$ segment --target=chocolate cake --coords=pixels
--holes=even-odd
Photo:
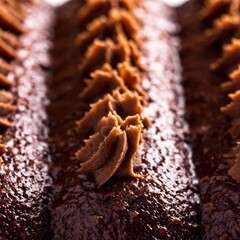
[[[176,9],[154,0],[72,0],[56,9],[40,1],[20,0],[0,0],[0,189],[0,239],[167,239],[240,239],[239,190],[240,174],[239,117],[239,103],[240,71],[238,66],[240,43],[238,39],[240,18],[238,0],[192,0]]]
[[[48,154],[46,116],[45,108],[47,104],[46,93],[45,77],[49,64],[48,55],[47,53],[50,46],[49,38],[50,40],[49,26],[51,15],[51,9],[44,4],[34,5],[34,3],[25,1],[0,1],[0,68],[1,88],[0,92],[1,106],[1,152],[0,175],[0,239],[49,239],[49,215],[47,211],[48,195],[46,188],[51,182],[48,172],[49,158]]]
[[[187,119],[190,124],[190,131],[192,136],[193,156],[196,171],[199,178],[200,193],[202,220],[201,224],[203,229],[203,239],[240,239],[239,211],[240,205],[239,178],[240,174],[239,163],[239,148],[238,146],[239,130],[238,92],[234,92],[238,89],[238,57],[239,50],[237,37],[239,32],[239,12],[238,5],[235,6],[235,1],[218,1],[210,0],[203,4],[197,1],[191,1],[179,9],[179,18],[182,29],[182,50],[181,57],[183,68],[183,82],[185,90],[186,102],[186,113]],[[197,18],[195,12],[200,12]],[[229,92],[231,100],[229,101]]]
[[[149,0],[144,2],[142,6],[128,6],[129,1],[91,1],[77,8],[75,23],[68,19],[70,14],[57,22],[54,56],[58,57],[61,52],[57,52],[63,44],[62,33],[69,29],[69,37],[64,42],[66,49],[62,62],[56,61],[54,78],[49,81],[49,94],[52,102],[49,111],[51,125],[50,132],[52,155],[55,169],[60,169],[54,181],[53,203],[51,207],[53,239],[196,239],[199,231],[198,223],[199,217],[197,209],[198,201],[195,177],[192,170],[190,149],[184,138],[188,131],[187,126],[183,118],[184,112],[183,96],[179,78],[180,70],[176,39],[169,37],[176,32],[176,26],[171,20],[172,11],[159,2]],[[131,75],[132,82],[128,83],[125,74]],[[96,4],[101,3],[101,17]],[[104,24],[98,29],[94,29],[102,20]],[[130,43],[137,53],[131,52]],[[133,149],[137,149],[140,143],[139,150],[136,155]],[[127,150],[124,149],[124,141],[127,141]],[[66,65],[66,58],[73,59]],[[112,137],[119,137],[116,144]],[[105,143],[112,147],[105,149]],[[62,24],[69,21],[72,25]],[[101,88],[100,81],[105,83]],[[111,159],[108,163],[105,156]],[[155,32],[156,38],[150,33]],[[66,6],[61,10],[66,12]],[[69,9],[74,8],[69,4]],[[126,129],[123,125],[130,126]],[[107,85],[106,81],[112,81]],[[123,139],[127,134],[127,140]]]

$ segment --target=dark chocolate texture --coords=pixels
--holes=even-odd
[[[47,138],[46,113],[45,108],[47,103],[46,94],[46,87],[45,83],[46,71],[49,65],[48,52],[50,45],[50,35],[49,26],[52,11],[50,7],[44,4],[40,4],[35,7],[31,7],[27,13],[27,17],[23,24],[27,31],[20,38],[21,47],[17,50],[17,59],[10,63],[13,71],[9,73],[8,78],[14,80],[16,84],[12,87],[11,92],[15,99],[17,108],[16,113],[12,118],[12,122],[13,126],[7,129],[4,133],[2,141],[7,144],[7,153],[3,154],[3,160],[0,166],[0,239],[3,240],[35,239],[40,240],[46,240],[50,237],[49,232],[49,215],[47,210],[48,198],[46,187],[50,185],[51,181],[48,172],[49,155],[48,147],[46,143]]]
[[[76,161],[74,154],[78,149],[82,142],[75,130],[77,121],[89,107],[78,96],[84,87],[84,79],[75,71],[82,57],[73,45],[74,40],[81,26],[73,20],[72,16],[80,7],[80,3],[76,1],[68,4],[59,10],[56,31],[53,54],[54,71],[53,76],[48,83],[49,94],[51,101],[48,111],[50,124],[50,147],[54,165],[52,171],[54,176],[53,203],[51,207],[52,219],[52,227],[54,234],[54,239],[198,239],[199,233],[198,224],[199,220],[196,182],[192,169],[190,148],[186,142],[186,136],[188,132],[187,125],[183,118],[184,112],[183,94],[180,85],[180,66],[177,54],[177,40],[172,36],[176,31],[176,25],[171,21],[172,11],[161,3],[153,0],[148,0],[143,3],[144,7],[137,10],[137,14],[143,22],[140,32],[140,36],[144,43],[142,47],[142,61],[147,70],[143,75],[143,88],[149,93],[150,103],[144,110],[144,114],[149,117],[153,124],[149,129],[145,131],[143,143],[139,154],[142,158],[142,165],[135,171],[145,177],[141,179],[112,179],[100,188],[95,184],[94,179],[78,173],[79,165]]]
[[[230,120],[225,115],[220,113],[220,108],[226,105],[229,101],[228,97],[221,89],[220,85],[228,79],[227,74],[212,72],[209,66],[221,56],[221,46],[214,44],[210,48],[204,36],[204,32],[208,24],[201,22],[196,12],[199,12],[203,5],[196,1],[191,1],[179,9],[179,19],[182,29],[181,37],[182,41],[182,51],[181,56],[183,68],[183,84],[185,89],[186,101],[186,114],[190,127],[193,149],[193,159],[200,182],[200,191],[203,235],[203,239],[240,239],[240,217],[239,213],[240,209],[240,199],[239,184],[228,175],[229,164],[225,155],[229,153],[234,145],[228,131],[230,124]]]
[[[83,60],[83,50],[76,45],[76,36],[86,28],[76,17],[82,1],[73,1],[56,10],[56,32],[52,52],[48,53],[50,47],[51,23],[52,9],[43,4],[29,10],[30,15],[25,22],[27,29],[20,40],[21,44],[15,60],[8,66],[1,64],[1,71],[10,72],[8,78],[17,82],[11,89],[17,108],[16,114],[10,119],[14,126],[7,129],[2,140],[7,143],[7,149],[0,144],[0,149],[3,159],[0,165],[0,239],[130,239],[240,239],[239,216],[239,184],[228,175],[229,163],[224,156],[229,153],[234,145],[228,130],[231,124],[230,119],[220,112],[220,108],[229,103],[228,95],[221,90],[221,83],[227,82],[228,74],[213,73],[208,67],[221,56],[221,43],[212,37],[209,44],[204,38],[204,32],[209,25],[209,18],[201,22],[196,13],[203,7],[201,1],[191,1],[178,10],[182,42],[181,58],[183,67],[183,84],[185,91],[186,107],[181,86],[181,71],[178,56],[178,45],[176,37],[177,27],[173,20],[173,11],[158,1],[144,0],[143,5],[135,11],[141,22],[140,31],[142,57],[141,62],[145,69],[141,74],[143,91],[138,90],[149,95],[149,104],[144,107],[143,115],[148,116],[152,123],[149,129],[145,129],[143,141],[138,154],[142,162],[135,172],[144,178],[132,179],[113,178],[100,187],[95,183],[94,178],[79,173],[79,164],[76,160],[75,153],[83,143],[84,138],[80,137],[76,129],[76,123],[89,108],[89,103],[79,96],[85,87],[84,78],[79,71],[79,65]],[[192,158],[194,162],[199,180],[201,203],[200,209],[197,189],[198,183],[193,173]],[[228,11],[228,0],[224,6],[219,13]],[[50,174],[54,181],[49,176],[48,165],[51,165]],[[47,70],[52,70],[51,78]],[[190,131],[185,119],[190,123]],[[53,164],[48,163],[51,156]]]

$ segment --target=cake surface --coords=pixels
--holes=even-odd
[[[56,9],[40,1],[22,0],[0,0],[0,223],[0,239],[45,239],[185,239],[240,239],[239,215],[240,149],[239,143],[240,129],[240,69],[238,65],[240,56],[239,23],[240,19],[238,0],[191,0],[176,10],[159,1],[151,0],[73,0]]]
[[[149,104],[144,108],[144,113],[153,124],[144,133],[143,141],[140,147],[140,154],[142,158],[142,164],[136,169],[136,173],[146,177],[135,179],[113,178],[100,187],[95,182],[93,177],[79,174],[79,164],[74,155],[83,140],[76,131],[76,123],[88,109],[88,105],[78,97],[85,86],[80,74],[76,74],[73,67],[80,64],[82,57],[73,46],[77,34],[84,26],[79,26],[77,21],[68,20],[71,13],[57,23],[55,44],[56,48],[54,55],[58,57],[58,46],[62,46],[63,42],[61,37],[63,32],[69,31],[69,35],[65,39],[64,43],[66,47],[62,62],[57,62],[55,69],[57,78],[49,81],[49,92],[52,97],[52,104],[49,109],[51,126],[50,136],[53,140],[51,149],[56,169],[61,169],[55,180],[54,199],[51,209],[52,217],[52,226],[55,239],[100,239],[134,239],[196,239],[198,234],[198,216],[197,207],[198,203],[194,177],[190,161],[191,155],[189,147],[185,142],[184,137],[187,132],[187,126],[183,119],[184,109],[182,91],[179,85],[180,80],[176,73],[180,73],[176,42],[171,36],[175,31],[175,26],[171,19],[171,10],[159,2],[149,1],[144,1],[144,7],[139,8],[136,13],[140,19],[144,19],[141,24],[140,37],[143,42],[142,49],[142,63],[147,70],[142,75],[142,86],[149,96]],[[76,3],[72,2],[68,9],[74,9]],[[61,69],[64,64],[65,72],[61,73]],[[66,29],[66,25],[67,21],[71,22]],[[66,12],[66,5],[61,11]],[[66,64],[66,58],[71,60]],[[156,35],[149,34],[154,31]],[[60,12],[60,17],[65,14]],[[62,108],[66,109],[63,114]],[[78,9],[84,7],[79,5]],[[59,54],[63,52],[59,50]]]
[[[181,39],[183,43],[181,57],[183,68],[183,83],[185,91],[186,101],[186,116],[190,126],[193,150],[193,160],[197,174],[200,180],[199,182],[203,232],[202,239],[237,239],[240,237],[239,218],[239,209],[240,205],[239,198],[239,183],[230,176],[228,172],[230,168],[229,164],[229,160],[227,156],[235,145],[232,140],[228,130],[230,127],[230,120],[219,110],[229,102],[227,94],[222,90],[221,86],[228,78],[224,72],[220,72],[212,71],[210,66],[221,56],[221,41],[231,42],[231,34],[229,33],[226,38],[220,36],[214,43],[210,44],[213,38],[209,39],[205,34],[210,22],[201,21],[194,13],[199,12],[204,7],[200,1],[191,1],[179,9],[179,18],[182,29]],[[215,18],[220,17],[222,12],[228,12],[228,4],[232,1],[225,1],[226,5]],[[224,1],[219,1],[219,3],[223,3]],[[192,19],[191,23],[188,19]]]
[[[24,29],[25,33],[18,36],[19,46],[16,50],[16,59],[9,62],[12,70],[7,74],[7,78],[13,83],[11,88],[2,88],[7,90],[12,94],[16,108],[15,113],[8,119],[12,126],[7,128],[1,128],[1,143],[5,145],[6,150],[1,155],[2,160],[0,166],[0,219],[1,223],[0,232],[0,239],[6,240],[9,239],[48,239],[50,230],[49,215],[47,210],[48,196],[46,188],[52,183],[48,173],[49,158],[48,154],[46,116],[45,108],[47,103],[45,80],[46,74],[49,64],[47,52],[50,46],[49,40],[50,36],[49,29],[49,25],[51,14],[51,8],[44,4],[33,6],[32,4],[24,15],[26,16],[21,25]],[[0,20],[0,22],[1,29],[5,27]]]

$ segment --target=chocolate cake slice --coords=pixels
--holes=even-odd
[[[199,239],[199,223],[198,200],[196,185],[197,181],[194,175],[191,160],[191,151],[186,139],[188,127],[184,119],[184,103],[183,94],[180,84],[180,65],[177,52],[178,46],[174,35],[177,29],[172,17],[173,11],[158,1],[148,0],[138,4],[134,1],[89,0],[85,2],[73,1],[59,9],[55,30],[56,34],[52,56],[54,72],[48,83],[49,95],[51,102],[48,108],[50,127],[50,147],[53,164],[52,172],[54,177],[53,202],[51,206],[53,239]]]
[[[50,29],[51,8],[45,4],[35,4],[29,1],[0,1],[0,118],[1,139],[0,182],[0,239],[6,240],[11,239],[49,239],[49,217],[47,211],[48,195],[45,188],[51,183],[48,173],[48,164],[49,158],[48,154],[47,137],[46,115],[45,108],[47,103],[45,79],[49,63],[47,53],[50,46]]]

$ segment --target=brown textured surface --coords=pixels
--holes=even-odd
[[[203,41],[203,32],[209,24],[203,25],[195,14],[203,6],[194,0],[179,9],[179,19],[183,30],[181,35],[183,44],[182,56],[184,84],[186,99],[186,117],[190,125],[193,156],[189,147],[189,131],[184,120],[185,110],[179,76],[180,72],[176,40],[171,35],[175,33],[175,24],[171,22],[171,10],[154,0],[144,0],[144,8],[136,10],[144,23],[141,27],[140,36],[144,44],[142,50],[143,55],[142,62],[147,71],[143,76],[143,88],[149,95],[149,104],[144,110],[144,114],[149,117],[153,124],[144,134],[144,140],[139,154],[142,158],[142,164],[135,173],[141,174],[145,179],[121,180],[113,179],[101,187],[97,187],[92,178],[78,173],[79,166],[73,158],[83,140],[75,131],[76,123],[90,107],[78,96],[84,88],[84,80],[80,74],[76,72],[83,53],[74,47],[75,38],[81,27],[73,17],[80,5],[79,0],[68,4],[57,11],[56,34],[52,56],[53,73],[47,84],[48,92],[51,102],[47,110],[50,135],[48,144],[46,144],[47,131],[45,107],[47,103],[45,79],[50,66],[47,55],[49,45],[49,18],[45,16],[52,12],[46,5],[31,10],[32,14],[26,25],[34,31],[25,33],[21,40],[24,48],[18,52],[19,57],[12,65],[15,71],[7,77],[16,79],[17,84],[11,91],[16,97],[17,113],[13,120],[14,127],[8,129],[4,137],[10,151],[5,154],[5,147],[0,144],[0,151],[4,153],[0,173],[0,239],[50,239],[50,217],[46,208],[50,197],[45,188],[51,184],[48,172],[49,145],[54,163],[51,172],[54,179],[53,192],[53,202],[50,207],[52,218],[53,239],[197,239],[240,239],[239,197],[239,185],[228,176],[229,164],[224,155],[229,153],[233,145],[229,132],[230,120],[220,113],[220,108],[230,102],[225,93],[221,91],[221,84],[227,81],[227,75],[210,72],[209,67],[220,55],[219,39],[210,34],[209,41]],[[193,176],[191,162],[192,156],[200,179],[200,187],[203,235],[199,227],[200,218],[195,176]],[[7,96],[0,92],[0,98],[7,102]],[[1,71],[7,71],[8,66],[1,65]]]
[[[200,21],[196,14],[202,6],[198,1],[191,1],[179,9],[179,19],[183,30],[181,35],[183,44],[182,57],[184,83],[186,98],[186,104],[187,120],[189,121],[193,144],[193,158],[200,181],[200,190],[203,232],[203,239],[240,239],[240,217],[239,213],[240,209],[240,198],[239,185],[227,175],[229,166],[224,155],[231,151],[232,143],[228,130],[230,122],[224,115],[220,113],[220,108],[225,105],[228,101],[226,94],[221,91],[220,84],[227,80],[227,74],[219,73],[213,73],[209,68],[210,64],[212,63],[220,56],[221,50],[218,45],[214,45],[210,48],[207,48],[206,42],[203,41],[203,34],[206,27]]]
[[[17,60],[11,63],[14,70],[8,77],[15,80],[16,84],[11,91],[16,98],[17,111],[13,119],[13,127],[7,129],[2,140],[7,143],[8,153],[3,155],[3,161],[0,167],[0,240],[39,239],[48,240],[49,224],[49,217],[46,209],[47,201],[47,193],[45,189],[50,183],[47,165],[49,157],[46,141],[47,134],[46,121],[46,114],[44,110],[47,103],[46,100],[45,71],[48,67],[48,62],[47,53],[49,46],[49,24],[51,13],[50,8],[44,4],[30,9],[30,14],[23,25],[29,30],[21,38],[21,48],[17,51],[18,56]]]
[[[130,178],[139,177],[139,175],[134,173],[135,167],[139,165],[141,159],[138,155],[139,144],[141,143],[143,127],[144,127],[142,115],[143,107],[143,102],[141,87],[141,75],[140,71],[142,66],[137,64],[141,58],[141,52],[138,45],[140,41],[138,36],[139,26],[137,19],[134,13],[135,3],[131,1],[132,7],[127,11],[121,5],[122,1],[105,1],[105,7],[110,9],[103,15],[97,18],[98,11],[89,11],[89,9],[98,7],[99,1],[87,1],[85,5],[79,10],[78,17],[79,24],[84,30],[78,34],[76,38],[77,48],[81,51],[87,47],[87,50],[78,69],[80,76],[86,77],[91,76],[85,80],[86,86],[80,94],[81,100],[90,102],[89,109],[77,123],[77,130],[81,139],[86,135],[84,141],[84,146],[81,146],[76,155],[76,159],[80,165],[79,173],[94,176],[97,184],[102,185],[110,179],[115,177],[122,178]],[[85,27],[80,19],[91,17],[91,21]],[[134,90],[131,85],[136,85]],[[145,116],[144,121],[149,121]],[[116,115],[114,119],[112,114]]]
[[[17,50],[20,45],[19,38],[19,34],[24,31],[23,20],[25,11],[23,10],[23,6],[22,2],[15,1],[9,0],[11,1],[1,1],[0,4],[0,87],[1,91],[0,104],[0,127],[2,131],[13,124],[9,121],[16,109],[14,105],[14,96],[9,92],[9,88],[14,84],[14,79],[10,79],[9,76],[12,70],[11,63],[17,56]],[[2,141],[1,139],[1,143],[4,144]]]
[[[142,59],[147,70],[143,77],[143,87],[148,91],[150,98],[150,105],[145,109],[145,113],[154,123],[145,134],[144,143],[140,152],[143,162],[142,166],[137,169],[137,173],[146,174],[146,179],[122,180],[112,180],[101,188],[97,188],[93,180],[77,173],[78,167],[74,160],[74,154],[80,142],[75,132],[75,121],[79,119],[88,106],[79,100],[79,93],[84,86],[83,81],[75,72],[77,65],[76,59],[81,59],[72,44],[78,31],[76,22],[72,21],[71,14],[77,9],[76,2],[70,3],[59,10],[60,19],[58,19],[56,31],[55,48],[53,52],[54,70],[54,77],[49,82],[49,94],[52,102],[48,110],[51,124],[50,137],[50,142],[53,159],[55,165],[52,171],[55,177],[54,200],[51,208],[54,239],[177,239],[197,239],[199,234],[198,224],[197,199],[195,183],[190,162],[191,154],[185,139],[187,131],[186,124],[183,119],[184,110],[182,92],[179,86],[179,79],[176,74],[180,72],[175,40],[170,36],[175,30],[175,25],[170,22],[171,11],[160,3],[152,0],[144,1],[145,8],[138,11],[138,15],[144,20],[144,24],[141,28],[141,38],[145,41]],[[63,32],[65,37],[64,42],[62,38]],[[66,15],[66,8],[70,9]],[[59,55],[62,59],[59,62]],[[64,66],[65,70],[60,69]],[[58,172],[59,168],[63,169]]]

